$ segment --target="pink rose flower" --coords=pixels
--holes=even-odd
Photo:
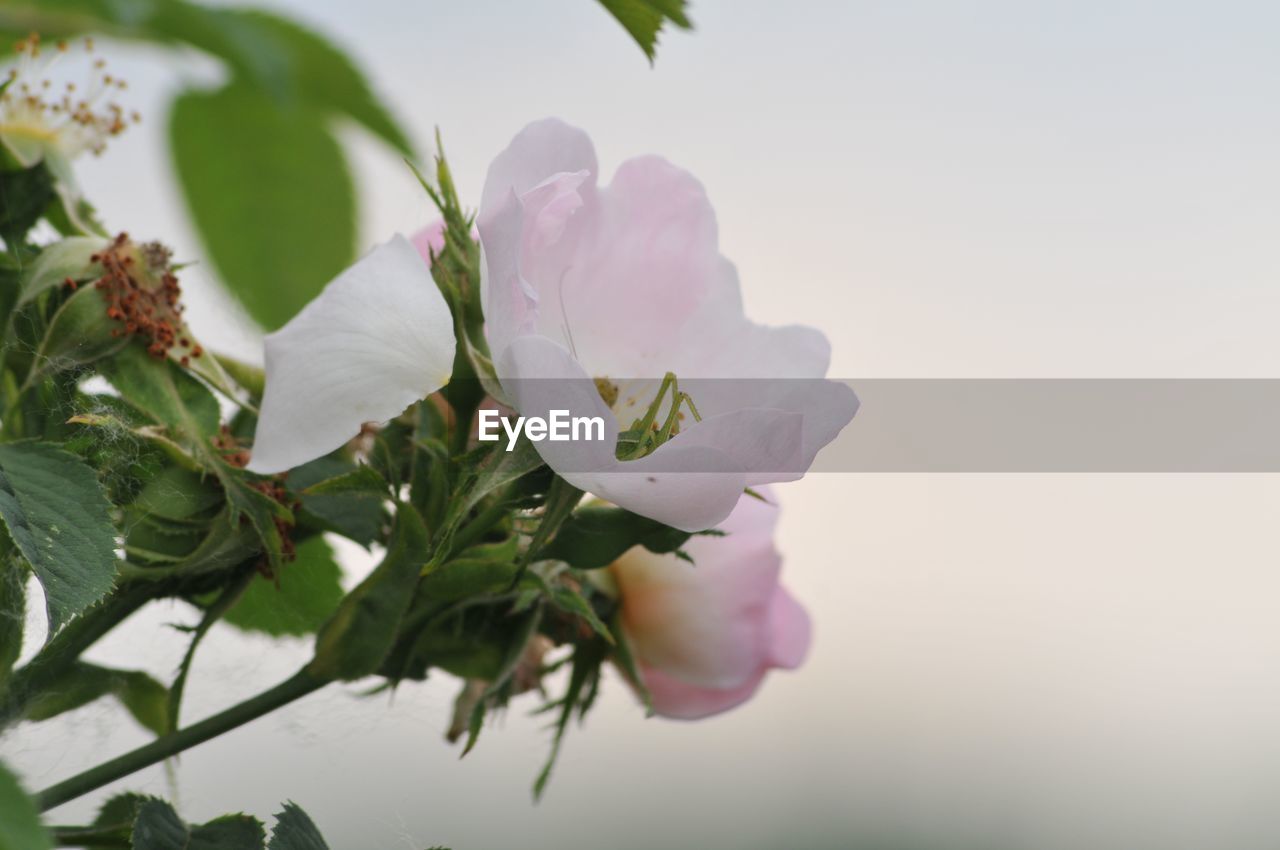
[[[728,710],[751,698],[771,668],[798,668],[807,654],[811,633],[809,616],[779,583],[781,560],[772,540],[778,508],[749,497],[743,498],[721,527],[726,536],[695,536],[684,547],[695,561],[693,565],[673,555],[657,555],[637,545],[610,568],[619,587],[624,629],[657,714],[672,718],[697,719]]]
[[[648,156],[624,161],[608,186],[598,184],[600,169],[587,134],[552,118],[527,126],[490,165],[477,218],[481,242],[486,334],[498,377],[514,408],[527,417],[547,417],[553,409],[604,421],[604,440],[536,443],[543,460],[570,484],[642,515],[688,531],[707,529],[726,519],[746,488],[801,478],[817,454],[853,417],[859,403],[849,387],[824,379],[830,359],[828,340],[818,330],[800,326],[770,327],[751,322],[743,312],[736,270],[719,252],[716,216],[699,181],[661,158]],[[615,454],[618,435],[644,416],[667,372],[675,374],[701,414],[682,408],[679,432],[646,454],[619,459]],[[671,410],[668,394],[659,413]]]

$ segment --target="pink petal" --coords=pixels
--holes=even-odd
[[[764,679],[765,671],[761,670],[747,681],[733,688],[721,689],[709,688],[688,684],[654,669],[644,668],[641,673],[650,692],[655,714],[673,719],[697,720],[729,710],[747,701],[756,691]]]
[[[743,408],[720,414],[689,424],[652,454],[655,464],[670,457],[673,448],[687,449],[696,446],[715,447],[733,460],[736,467],[751,478],[760,477],[779,470],[801,470],[804,418],[800,413],[777,409]]]
[[[481,242],[482,308],[486,322],[485,333],[492,353],[499,364],[510,342],[519,336],[530,334],[535,330],[538,314],[538,294],[524,277],[520,264],[525,215],[517,196],[512,191],[504,203],[487,211],[477,224]]]
[[[687,320],[714,289],[721,268],[715,215],[701,184],[691,174],[655,156],[629,160],[618,169],[609,187],[599,190],[599,211],[594,211],[595,225],[588,232],[561,284],[559,295],[570,322],[578,355],[594,376],[657,378],[677,365],[670,358],[677,356]]]
[[[770,650],[769,598],[776,583],[777,559],[740,563],[741,575],[694,555],[694,565],[671,555],[659,555],[639,548],[624,556],[614,568],[624,600],[624,623],[637,659],[648,667],[657,668],[688,684],[721,689],[739,686],[767,664]]]
[[[804,609],[778,584],[781,561],[771,539],[779,510],[769,502],[746,497],[719,528],[726,535],[694,537],[685,547],[694,560],[693,566],[670,555],[658,555],[638,547],[625,554],[612,568],[621,595],[624,626],[657,714],[692,720],[730,709],[751,697],[771,667],[795,668],[804,660],[810,641],[810,621]],[[763,497],[772,499],[771,490],[764,488]]]
[[[582,440],[558,442],[545,440],[533,444],[546,462],[559,472],[586,472],[611,468],[616,465],[615,448],[617,437],[616,421],[602,399],[592,379],[562,346],[543,336],[525,335],[515,338],[504,350],[495,364],[504,389],[514,408],[524,416],[548,418],[553,410],[567,411],[572,417],[600,417],[604,422],[604,440]]]
[[[746,481],[741,464],[714,445],[668,446],[640,460],[621,462],[615,458],[618,424],[580,364],[561,345],[541,336],[527,335],[514,338],[496,364],[503,386],[516,409],[524,416],[549,417],[551,410],[567,410],[570,416],[601,417],[604,421],[604,439],[557,442],[546,440],[533,444],[543,459],[569,483],[644,516],[694,532],[715,526],[729,515],[741,494]]]
[[[548,118],[530,124],[514,137],[506,149],[495,158],[488,170],[482,195],[479,217],[483,220],[487,212],[503,205],[511,193],[519,196],[543,183],[548,177],[560,173],[588,172],[587,191],[592,191],[598,167],[593,145],[586,133],[555,118]]]
[[[588,473],[561,473],[563,477],[575,486],[639,514],[685,531],[699,531],[714,527],[724,520],[739,501],[747,480],[735,461],[713,446],[680,447],[674,446],[661,458],[651,455],[643,459],[616,464],[611,471]]]
[[[626,553],[612,568],[623,599],[623,618],[637,658],[647,666],[656,668],[688,684],[719,689],[737,687],[770,664],[773,647],[772,605],[777,589],[781,560],[769,532],[778,509],[747,497],[720,528],[726,536],[698,536],[684,546],[694,563],[637,547]]]
[[[811,621],[805,609],[780,585],[776,590],[770,608],[771,650],[771,665],[777,667],[791,669],[799,667],[806,658],[811,641]]]

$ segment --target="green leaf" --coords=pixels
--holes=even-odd
[[[150,356],[141,345],[131,345],[101,364],[101,371],[131,405],[154,420],[175,430],[187,439],[190,448],[204,469],[214,474],[223,488],[230,511],[228,519],[232,524],[243,515],[248,517],[273,568],[281,565],[282,540],[275,520],[291,522],[291,512],[278,502],[251,486],[243,471],[230,466],[213,449],[209,441],[218,430],[220,409],[217,401],[205,385],[168,359],[160,360]]]
[[[290,471],[287,479],[290,486],[298,494],[302,508],[299,514],[299,524],[337,533],[367,548],[380,534],[386,518],[385,500],[388,493],[386,484],[379,475],[379,498],[372,498],[372,492],[353,489],[343,493],[324,492],[335,487],[339,478],[352,483],[346,476],[355,473],[372,488],[373,480],[348,460],[336,453],[312,461]],[[375,476],[377,471],[365,466]],[[313,487],[319,488],[320,492],[312,492]]]
[[[552,480],[545,498],[542,516],[521,562],[522,568],[541,557],[548,544],[571,518],[584,493],[556,475]]]
[[[576,646],[574,651],[570,679],[564,697],[558,702],[560,712],[556,722],[551,751],[543,768],[536,779],[533,789],[534,800],[539,799],[544,792],[559,754],[570,721],[575,710],[585,713],[585,707],[593,696],[594,684],[598,682],[601,664],[605,658],[604,647],[598,642],[588,642]],[[585,702],[583,697],[584,689],[588,694]]]
[[[580,617],[602,638],[610,644],[615,643],[614,638],[609,629],[599,617],[590,604],[576,589],[566,585],[555,585],[550,588],[549,597],[554,604],[562,610]]]
[[[476,465],[474,482],[467,495],[463,508],[467,510],[479,503],[485,496],[508,485],[543,466],[543,462],[532,442],[522,435],[511,452],[494,448]]]
[[[633,651],[622,624],[621,610],[615,613],[610,625],[613,638],[613,658],[624,675],[640,697],[645,706],[648,715],[652,717],[653,711],[652,696],[640,673]]]
[[[215,471],[225,490],[231,521],[237,521],[246,516],[255,533],[272,570],[279,570],[283,563],[283,538],[277,520],[292,524],[292,511],[269,496],[250,486],[242,472],[218,461]]]
[[[461,679],[491,680],[501,672],[506,651],[503,635],[497,632],[466,630],[448,624],[425,629],[398,654],[390,655],[380,674],[395,682],[405,679],[420,680],[425,679],[430,669],[441,669]]]
[[[150,676],[140,671],[115,671],[116,686],[114,691],[115,695],[137,722],[159,737],[172,731],[167,718],[168,689]]]
[[[235,567],[261,551],[261,544],[255,528],[231,517],[230,507],[223,507],[206,529],[199,526],[182,527],[168,521],[147,519],[130,526],[126,542],[126,552],[131,566],[137,562],[171,566],[171,572],[189,577]]]
[[[162,465],[164,458],[192,471],[199,471],[201,467],[188,448],[174,441],[163,428],[143,423],[135,410],[115,396],[97,396],[91,402],[97,409],[77,414],[65,420],[67,425],[83,426],[77,435],[67,442],[82,447],[76,450],[86,452],[105,470],[118,472],[127,475],[133,472],[144,472],[151,467]],[[116,481],[126,489],[129,482]]]
[[[633,546],[641,545],[657,553],[673,553],[690,538],[690,534],[620,508],[594,505],[589,505],[576,511],[558,532],[552,542],[535,555],[535,559],[551,559],[562,560],[579,569],[601,568],[610,565]]]
[[[146,802],[139,808],[133,827],[133,850],[264,850],[265,833],[262,823],[255,818],[241,814],[227,815],[198,826],[190,826],[183,822],[171,806],[164,801],[153,799]]]
[[[0,5],[0,27],[20,34],[38,30],[44,36],[64,36],[95,30],[120,38],[142,39],[170,45],[180,41],[222,58],[236,74],[283,102],[299,99],[336,114],[348,116],[404,154],[412,153],[407,137],[369,87],[363,75],[343,52],[318,34],[290,20],[258,10],[213,8],[180,0],[137,0],[105,3],[100,0],[9,0],[8,9]]]
[[[77,661],[68,667],[66,672],[30,704],[25,714],[26,719],[40,722],[81,707],[109,695],[116,697],[140,725],[159,736],[169,732],[166,710],[169,693],[164,686],[148,675],[140,671],[119,670]]]
[[[319,495],[351,495],[382,500],[390,497],[387,483],[383,477],[369,465],[361,464],[352,470],[308,486],[302,491],[302,495],[312,496]]]
[[[28,303],[45,291],[59,287],[69,278],[78,282],[82,282],[98,276],[101,268],[89,258],[105,249],[109,243],[98,237],[70,237],[45,247],[40,254],[26,269],[22,277],[19,306]]]
[[[256,320],[269,329],[284,324],[355,258],[356,221],[354,192],[342,151],[317,110],[301,103],[285,111],[265,95],[241,84],[217,91],[184,93],[174,104],[169,125],[174,161],[193,218],[209,254],[224,281]]]
[[[113,332],[117,330],[116,324],[106,316],[106,306],[100,293],[90,286],[75,292],[62,304],[52,318],[36,356],[36,366],[27,382],[31,383],[35,380],[53,373],[91,363],[122,349],[128,344],[130,338]]]
[[[101,807],[92,825],[107,827],[127,824],[131,828],[141,807],[156,798],[134,792],[124,792],[109,798]]]
[[[101,371],[127,402],[150,419],[178,431],[188,439],[199,443],[217,433],[220,416],[219,404],[212,393],[198,380],[192,377],[171,361],[152,357],[141,344],[131,344],[102,364]]]
[[[412,145],[407,136],[376,97],[362,74],[344,53],[315,33],[288,19],[254,9],[220,9],[220,16],[227,26],[234,28],[238,37],[230,41],[241,55],[248,51],[269,56],[276,63],[277,83],[271,88],[286,98],[295,98],[351,118],[404,155],[413,155]]]
[[[133,508],[149,517],[156,517],[167,520],[182,521],[205,518],[216,507],[223,503],[223,496],[214,483],[212,478],[179,466],[169,466],[145,485],[132,504]]]
[[[32,567],[44,588],[51,635],[70,618],[104,597],[113,587],[116,571],[116,535],[110,519],[110,505],[93,470],[74,455],[45,443],[24,442],[0,445],[0,514],[16,546]]]
[[[398,508],[395,523],[384,560],[359,586],[348,595],[317,636],[315,656],[308,668],[309,672],[321,679],[354,680],[375,672],[394,644],[400,622],[412,599],[421,569],[428,556],[428,536],[422,520],[411,506],[402,503]]]
[[[424,597],[434,603],[456,601],[470,597],[503,592],[510,588],[520,569],[512,559],[499,560],[483,558],[461,557],[449,561],[424,576],[421,592]]]
[[[328,850],[328,846],[312,820],[302,809],[292,802],[286,802],[281,812],[276,814],[276,821],[271,838],[268,844],[268,850]]]
[[[499,669],[473,709],[469,724],[468,735],[462,755],[467,755],[475,746],[482,728],[487,704],[490,700],[501,696],[520,665],[529,644],[538,633],[538,628],[542,620],[543,607],[538,603],[522,616],[519,626],[513,633],[508,643]]]
[[[245,631],[260,632],[274,636],[313,634],[333,615],[344,595],[341,583],[342,573],[328,544],[320,537],[314,537],[297,546],[297,560],[282,566],[275,581],[256,574],[240,599],[223,617],[227,623]]]
[[[190,840],[190,832],[187,826],[168,803],[153,799],[140,806],[135,817],[133,829],[133,850],[185,850]]]
[[[265,850],[265,830],[262,823],[256,818],[243,814],[228,814],[191,829],[189,842],[181,850]],[[135,850],[142,850],[136,843]]]
[[[4,693],[9,676],[21,652],[25,617],[25,589],[26,569],[11,559],[8,563],[0,562],[0,694]]]
[[[37,808],[33,800],[25,793],[15,777],[0,762],[0,850],[44,850],[53,846],[51,837],[41,824]]]
[[[627,31],[641,48],[652,63],[654,59],[658,36],[667,21],[682,29],[692,29],[692,24],[685,13],[687,0],[598,0],[601,4]]]
[[[21,242],[56,196],[53,178],[43,163],[37,163],[29,168],[12,170],[0,172],[0,236],[12,252],[16,243]]]

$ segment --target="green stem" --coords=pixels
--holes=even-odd
[[[92,848],[106,847],[115,848],[129,848],[131,844],[131,826],[126,824],[122,826],[97,827],[93,826],[55,826],[48,829],[53,834],[54,846]]]
[[[524,577],[529,565],[533,562],[568,519],[584,495],[583,491],[576,488],[557,475],[549,486],[540,522],[527,548],[519,558],[517,571],[508,589],[513,591]]]
[[[179,672],[169,690],[167,705],[167,730],[176,730],[179,725],[179,713],[187,679],[198,647],[210,628],[237,603],[256,576],[256,571],[245,571],[243,575],[227,586],[207,610],[192,634],[191,640],[179,668]]]
[[[500,496],[494,503],[484,510],[455,534],[450,542],[450,556],[462,551],[478,542],[489,531],[503,519],[511,513],[511,505],[506,499]]]
[[[453,430],[450,435],[450,448],[453,455],[457,456],[465,453],[470,439],[471,424],[475,409],[469,405],[464,405],[461,410],[453,408],[454,417]]]
[[[329,681],[312,676],[305,669],[272,688],[206,719],[82,772],[39,793],[36,797],[43,812],[95,790],[114,781],[155,764],[265,715],[325,686]]]

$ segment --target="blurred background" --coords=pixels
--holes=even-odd
[[[785,581],[815,619],[813,655],[799,672],[772,674],[754,701],[726,715],[694,724],[648,719],[616,676],[585,729],[572,731],[544,802],[532,805],[529,791],[549,742],[522,700],[464,761],[443,739],[456,684],[444,678],[370,698],[354,688],[328,690],[113,787],[170,794],[190,821],[241,809],[266,817],[287,797],[306,807],[334,847],[797,848],[1272,848],[1280,844],[1280,666],[1279,483],[1269,475],[819,475],[780,490]],[[723,252],[738,264],[748,313],[761,322],[816,324],[832,339],[833,377],[1280,377],[1280,53],[1280,7],[1265,2],[773,2],[693,0],[694,33],[666,33],[654,68],[597,3],[282,0],[262,3],[315,27],[352,52],[426,155],[434,126],[441,128],[463,199],[476,204],[488,162],[528,120],[557,114],[593,135],[605,179],[625,157],[659,152],[699,176],[717,208]],[[145,122],[78,170],[109,227],[168,242],[194,266],[183,273],[190,322],[205,344],[260,362],[260,334],[213,280],[169,170],[164,109],[175,89],[220,73],[214,64],[135,46],[108,47]],[[3,754],[36,789],[148,739],[115,705],[104,701],[47,724],[20,727]],[[308,657],[309,641],[269,643],[218,625],[200,652],[183,714],[198,718],[282,678]],[[361,248],[430,222],[433,211],[398,157],[352,128],[349,135],[362,207]],[[172,673],[187,641],[155,639],[158,624],[195,622],[185,606],[148,607],[89,657]],[[101,795],[56,809],[54,821],[86,820]],[[373,560],[344,548],[352,584]]]

